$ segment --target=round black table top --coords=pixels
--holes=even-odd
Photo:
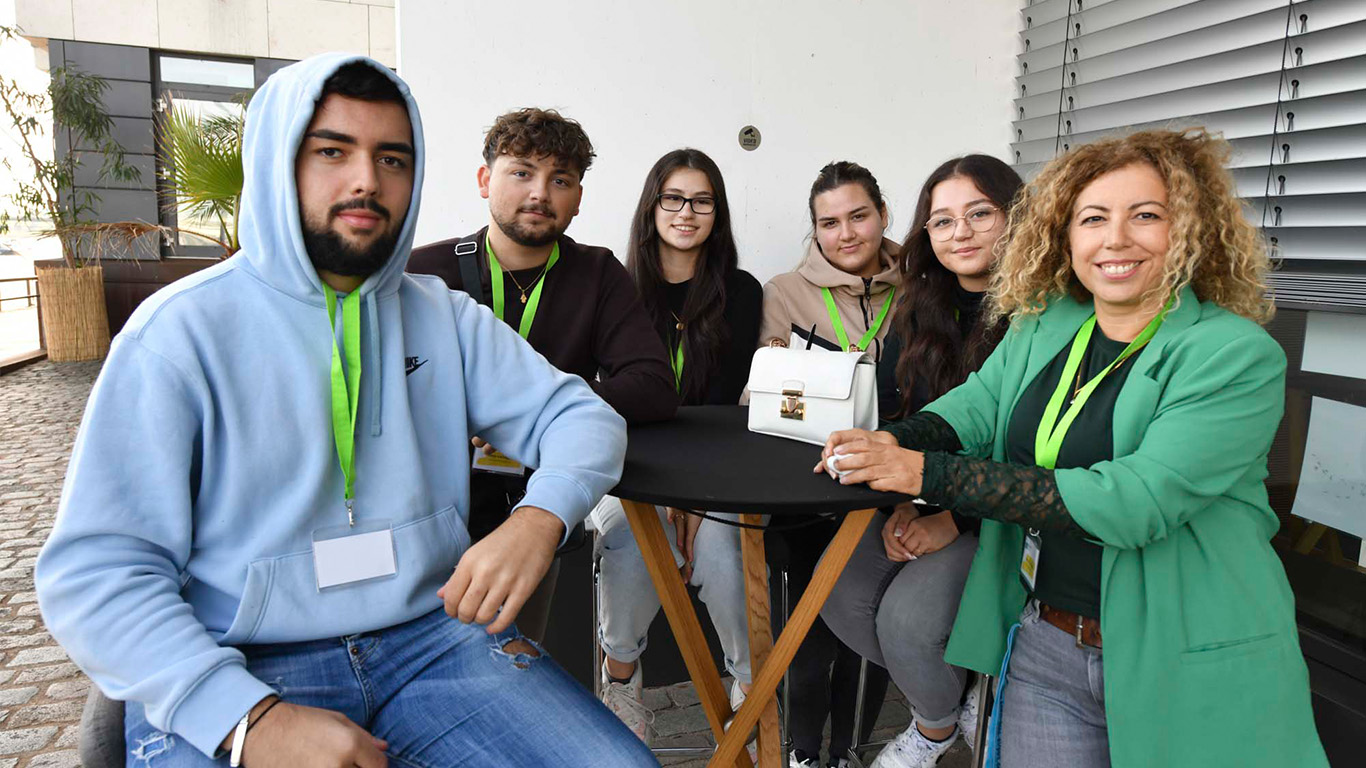
[[[747,426],[748,408],[743,406],[693,406],[680,408],[673,420],[629,427],[628,445],[622,479],[611,493],[621,498],[700,511],[780,515],[809,515],[890,506],[909,500],[909,496],[870,490],[865,484],[843,486],[825,473],[812,473],[822,450],[820,446],[750,432]]]

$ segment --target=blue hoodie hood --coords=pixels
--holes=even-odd
[[[291,65],[275,73],[256,93],[249,104],[243,146],[243,164],[252,171],[246,175],[239,224],[242,253],[254,273],[271,286],[305,302],[324,306],[323,285],[304,246],[296,178],[295,162],[306,131],[314,115],[325,81],[341,67],[356,62],[367,63],[394,81],[406,101],[415,152],[413,190],[395,250],[380,270],[370,275],[358,289],[365,304],[364,323],[369,343],[362,369],[376,371],[383,352],[375,299],[396,292],[410,255],[420,202],[425,152],[420,114],[406,83],[386,67],[366,57],[336,53],[320,55]],[[382,433],[382,376],[361,377],[367,399],[376,405],[371,414],[370,432],[374,437]]]
[[[273,75],[253,96],[248,109],[243,148],[244,167],[250,169],[244,186],[239,225],[242,252],[254,270],[266,283],[303,301],[323,305],[323,285],[304,247],[294,163],[326,80],[341,67],[358,61],[369,64],[393,80],[406,100],[415,152],[413,191],[394,253],[379,271],[369,276],[359,289],[362,295],[386,295],[396,290],[410,254],[421,196],[425,151],[420,114],[407,85],[388,68],[366,57],[341,54],[325,54],[290,65]]]

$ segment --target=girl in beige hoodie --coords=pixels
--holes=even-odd
[[[840,350],[857,346],[879,359],[882,351],[881,341],[892,325],[890,314],[894,306],[894,289],[899,280],[897,261],[898,245],[882,235],[888,223],[888,213],[875,178],[864,168],[852,162],[835,162],[822,169],[813,185],[808,204],[814,231],[802,265],[795,271],[774,276],[764,287],[764,315],[759,342],[765,347],[776,341],[789,346]]]
[[[811,189],[809,207],[814,233],[803,263],[796,271],[776,276],[764,286],[764,314],[760,335],[761,346],[776,342],[798,348],[838,350],[856,346],[880,358],[883,339],[893,325],[894,289],[899,280],[896,244],[883,236],[889,217],[876,179],[865,168],[850,162],[836,162],[822,169]],[[790,669],[792,766],[817,767],[824,723],[831,718],[830,765],[838,765],[853,742],[852,714],[857,691],[860,656],[842,644],[818,618],[797,652]],[[786,564],[790,594],[802,595],[819,558],[834,532],[834,525],[817,525],[782,534],[790,553]],[[866,741],[888,686],[887,672],[872,663],[868,667],[861,741]]]

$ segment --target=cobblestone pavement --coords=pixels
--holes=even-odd
[[[44,629],[33,592],[33,563],[52,526],[69,454],[86,400],[101,364],[41,362],[0,377],[0,768],[63,768],[78,765],[77,728],[89,682]],[[711,746],[706,720],[690,683],[646,690],[646,702],[656,713],[657,747]],[[904,701],[893,687],[876,725],[875,739],[889,739],[906,727],[910,717]],[[939,768],[967,768],[970,757],[961,742],[943,758]],[[705,765],[705,757],[667,758],[663,764],[683,768]]]
[[[99,363],[55,364],[44,361],[0,377],[0,768],[77,766],[77,725],[89,683],[44,628],[33,591],[33,564],[53,522],[69,454],[89,390],[99,370]]]

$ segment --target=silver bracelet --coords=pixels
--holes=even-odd
[[[231,768],[239,768],[241,765],[241,759],[246,735],[248,727],[251,710],[249,709],[243,716],[237,725],[235,729],[231,746],[230,757],[230,764]]]

